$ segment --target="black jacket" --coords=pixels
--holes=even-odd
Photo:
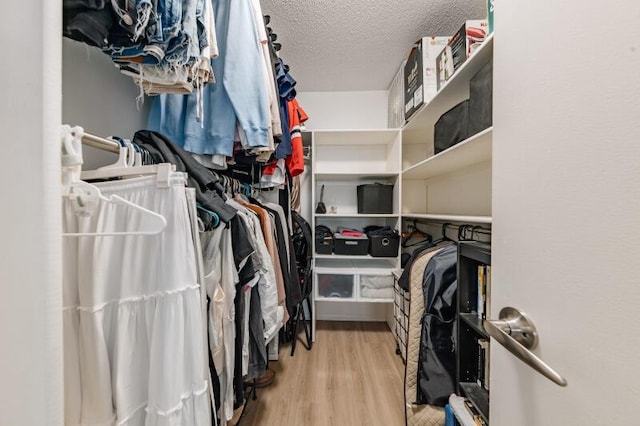
[[[170,163],[176,165],[176,170],[189,173],[189,186],[195,188],[197,202],[205,208],[218,214],[222,222],[228,223],[236,215],[236,210],[226,204],[216,190],[221,188],[218,177],[210,170],[196,161],[191,154],[173,143],[165,136],[157,132],[146,130],[142,130],[135,133],[133,142],[146,149],[152,156],[157,163]]]
[[[457,272],[457,244],[444,249],[430,259],[425,270],[423,282],[423,292],[425,309],[422,320],[422,329],[418,369],[418,381],[417,400],[418,404],[427,404],[439,406],[445,406],[451,393],[455,393],[455,351]]]

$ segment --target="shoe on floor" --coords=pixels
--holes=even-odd
[[[262,376],[255,379],[255,383],[256,388],[263,388],[268,386],[272,384],[274,380],[276,374],[274,370],[270,369],[267,369],[265,373]],[[253,382],[246,382],[245,385],[252,386],[255,384]]]

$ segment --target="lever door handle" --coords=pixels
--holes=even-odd
[[[538,342],[538,335],[534,324],[525,314],[514,308],[510,307],[505,307],[500,312],[499,316],[500,320],[494,321],[484,320],[483,325],[487,333],[499,343],[519,359],[544,376],[555,383],[560,386],[567,386],[567,380],[559,374],[528,349],[535,349]]]

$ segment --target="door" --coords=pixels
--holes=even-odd
[[[493,251],[492,318],[496,317],[501,307],[512,306],[526,312],[538,328],[539,344],[533,352],[568,380],[568,387],[559,387],[522,363],[492,339],[490,413],[491,426],[527,426],[640,424],[640,327],[637,320],[640,301],[640,4],[637,0],[602,1],[566,0],[558,3],[524,0],[498,0],[496,16],[493,164]]]

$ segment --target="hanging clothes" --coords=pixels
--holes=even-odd
[[[168,221],[165,231],[155,236],[99,237],[65,239],[64,257],[65,412],[66,424],[172,425],[177,424],[212,425],[202,307],[191,220],[185,188],[186,176],[176,172],[170,179],[170,188],[158,188],[154,176],[94,184],[106,196],[114,194],[143,207],[159,212]],[[100,202],[95,213],[88,217],[76,215],[70,201],[64,203],[64,232],[108,232],[137,230],[142,219],[137,213],[113,204]]]
[[[268,140],[268,133],[271,122],[268,98],[262,64],[263,59],[250,0],[213,0],[215,23],[219,52],[219,57],[211,60],[217,83],[206,86],[202,94],[204,107],[207,112],[202,124],[195,120],[198,101],[195,95],[182,96],[162,95],[155,99],[149,117],[149,128],[165,134],[178,145],[186,150],[197,154],[233,156],[233,144],[237,121],[245,135],[248,148],[269,148],[274,143]]]
[[[279,329],[284,315],[283,309],[278,305],[278,295],[276,287],[276,275],[274,265],[268,251],[265,240],[265,236],[262,225],[257,213],[261,209],[249,203],[237,194],[234,200],[227,202],[240,211],[247,212],[247,216],[252,223],[251,230],[257,253],[261,259],[261,266],[259,272],[258,288],[260,296],[262,316],[262,320],[264,325],[264,340],[269,341]]]
[[[291,154],[286,159],[286,165],[292,178],[304,173],[304,159],[303,144],[301,130],[301,124],[307,121],[308,117],[306,113],[298,103],[296,99],[287,101],[287,107],[289,122],[289,129],[291,137]]]
[[[167,162],[175,165],[178,171],[187,171],[189,178],[189,185],[195,189],[198,203],[219,215],[221,221],[228,223],[234,216],[236,212],[231,206],[227,205],[216,190],[218,188],[219,180],[215,174],[199,163],[187,152],[180,148],[165,136],[159,133],[146,130],[142,130],[135,133],[133,141],[150,152],[156,163],[160,163]]]
[[[292,154],[292,148],[288,108],[288,101],[293,100],[296,95],[295,86],[297,82],[288,72],[288,68],[282,59],[279,57],[276,66],[277,71],[276,76],[280,98],[280,113],[282,129],[282,134],[281,141],[275,152],[275,157],[279,159],[284,158]]]

